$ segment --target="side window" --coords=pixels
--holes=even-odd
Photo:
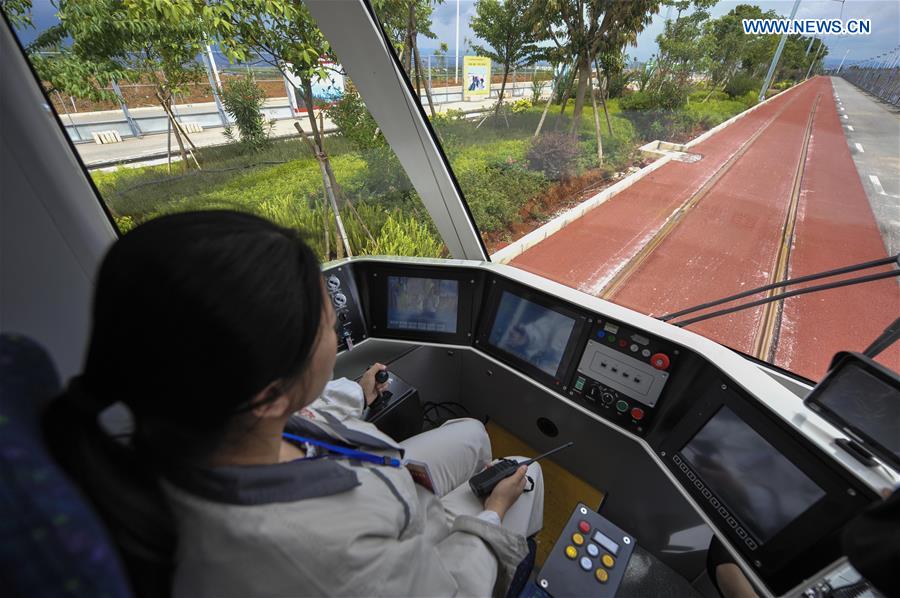
[[[245,210],[302,231],[323,261],[353,255],[373,254],[441,257],[447,250],[403,169],[330,46],[302,4],[248,0],[223,2],[139,1],[125,3],[108,0],[37,2],[13,0],[1,4],[67,133],[122,233],[145,221],[170,212],[205,209]]]

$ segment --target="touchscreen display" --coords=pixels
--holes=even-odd
[[[457,318],[459,298],[459,281],[453,280],[413,277],[388,276],[387,327],[391,329],[427,332],[457,333]]]
[[[709,490],[718,496],[725,504],[761,542],[765,542],[826,494],[823,490],[732,411],[724,405],[689,442],[680,452]]]
[[[488,342],[495,347],[523,360],[552,376],[556,375],[575,323],[574,319],[532,302],[504,290],[502,295],[494,322],[489,335]]]
[[[818,394],[815,401],[836,414],[848,424],[865,434],[872,440],[900,458],[900,398],[896,389],[884,381],[852,363],[845,366]]]

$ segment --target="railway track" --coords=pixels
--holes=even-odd
[[[715,190],[721,181],[751,148],[754,144],[783,114],[786,110],[801,98],[803,94],[796,94],[788,101],[741,145],[736,152],[713,173],[708,179],[681,204],[643,247],[617,270],[597,296],[610,301],[640,269],[647,260],[678,227],[702,200]],[[781,230],[778,248],[770,273],[768,283],[779,282],[787,278],[797,216],[801,187],[814,118],[822,95],[817,92],[807,119],[801,149],[794,173],[785,219]],[[760,323],[754,335],[751,354],[761,360],[771,360],[776,350],[781,322],[781,301],[775,301],[764,306]],[[782,289],[769,291],[766,296],[781,294]]]

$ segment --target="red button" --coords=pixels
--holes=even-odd
[[[591,528],[589,523],[586,521],[580,521],[578,525],[580,531],[585,534],[589,533]]]
[[[667,355],[663,353],[657,353],[652,356],[650,362],[653,367],[660,370],[665,370],[670,366],[670,361]]]
[[[631,414],[632,418],[636,420],[642,420],[645,414],[644,411],[640,408],[636,407],[631,409]]]
[[[627,340],[623,340],[625,339],[619,341],[619,346],[624,348],[625,347],[628,345]]]

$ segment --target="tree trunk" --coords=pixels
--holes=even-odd
[[[595,89],[592,82],[590,82],[589,91],[590,92],[593,111],[594,122],[597,145],[598,164],[602,166],[603,162],[603,151],[599,113],[595,93]]]
[[[604,78],[601,78],[601,73],[599,63],[595,60],[594,64],[599,85],[602,80],[604,82],[600,90],[600,100],[604,113],[609,135],[612,136],[611,122],[607,106],[607,101],[609,92],[608,90],[609,86],[608,84],[609,80],[608,75]]]
[[[413,49],[415,62],[416,62],[416,70],[417,92],[418,94],[419,78],[425,79],[421,74],[422,70],[422,66],[417,45],[414,41]],[[436,113],[430,89],[426,80],[424,86],[429,109],[432,117],[436,116]]]
[[[566,82],[567,84],[561,99],[561,108],[554,126],[554,130],[558,130],[565,112],[566,107],[571,94],[572,88],[574,84],[574,76]],[[573,67],[574,70],[574,64]]]
[[[188,169],[189,165],[188,159],[184,145],[179,132],[179,128],[171,111],[168,105],[169,100],[164,98],[161,92],[157,89],[156,94],[159,101],[175,134],[176,140],[179,147],[182,163],[182,167],[185,172]]]
[[[583,56],[579,58],[578,75],[579,80],[577,89],[573,114],[573,120],[570,129],[570,133],[573,137],[577,135],[584,106],[586,93],[588,88],[591,84],[592,77],[589,57]]]
[[[316,156],[326,193],[334,212],[337,231],[340,243],[336,245],[336,255],[337,259],[342,259],[345,257],[344,253],[346,250],[346,256],[352,256],[347,237],[339,211],[337,203],[325,163],[326,159],[320,152]]]
[[[497,103],[495,110],[495,113],[499,114],[500,109],[503,99],[509,71],[509,66],[504,64],[504,70],[503,77]]]
[[[340,213],[331,175],[332,171],[330,161],[324,150],[323,134],[317,124],[312,105],[313,97],[310,79],[301,78],[301,82],[304,102],[311,127],[315,144],[311,147],[319,165],[327,197],[334,213],[338,238],[336,245],[336,251],[338,259],[343,259],[345,250],[348,257],[352,254]],[[299,122],[295,122],[295,127],[306,137]]]

